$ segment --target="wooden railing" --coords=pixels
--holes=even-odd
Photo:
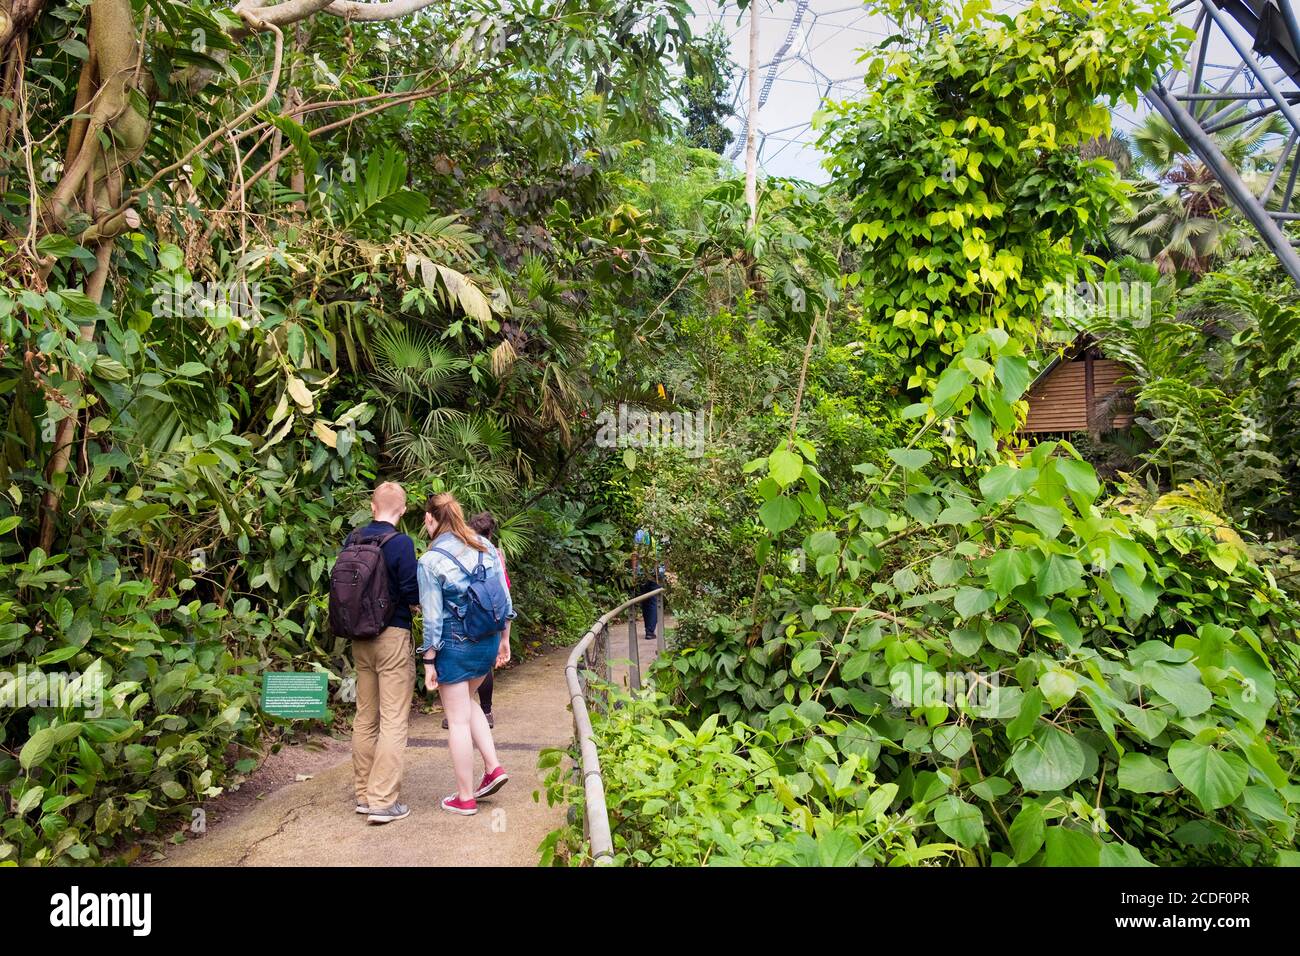
[[[565,671],[579,752],[580,768],[585,796],[584,826],[595,865],[607,865],[613,861],[614,854],[603,781],[591,723],[586,680],[586,673],[598,673],[602,665],[605,682],[612,682],[613,668],[608,640],[610,623],[622,612],[628,611],[628,630],[629,686],[633,689],[641,688],[641,672],[637,634],[638,606],[647,600],[659,600],[664,588],[658,588],[633,598],[602,616],[575,646],[568,659]],[[656,637],[659,652],[664,649],[664,621],[661,614]]]

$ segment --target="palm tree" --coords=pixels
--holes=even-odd
[[[381,331],[370,344],[369,357],[374,371],[375,387],[367,392],[367,400],[377,405],[388,456],[413,480],[422,484],[433,479],[454,490],[469,507],[483,507],[517,484],[511,461],[512,446],[506,429],[491,411],[463,411],[468,392],[465,372],[471,364],[442,346],[430,331],[411,322]]]
[[[1242,234],[1235,229],[1228,197],[1210,169],[1200,161],[1163,117],[1151,112],[1128,139],[1136,167],[1144,178],[1129,181],[1131,191],[1128,205],[1114,212],[1108,234],[1116,249],[1155,264],[1166,274],[1185,271],[1199,277],[1211,269],[1216,259],[1235,250]],[[1253,122],[1239,123],[1213,135],[1217,145],[1248,182],[1270,172],[1277,160],[1278,134],[1284,130],[1283,122],[1275,115]]]

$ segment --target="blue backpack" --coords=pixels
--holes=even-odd
[[[471,640],[479,640],[502,632],[505,628],[510,604],[510,600],[498,576],[494,574],[490,576],[483,562],[483,552],[479,552],[477,564],[471,573],[457,558],[442,548],[431,548],[452,561],[469,580],[466,592],[466,603],[463,612],[453,604],[453,612],[462,619],[466,637]]]

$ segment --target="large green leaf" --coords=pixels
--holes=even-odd
[[[1001,385],[1004,399],[1009,402],[1014,402],[1018,400],[1030,383],[1031,379],[1027,359],[1022,356],[1002,356],[996,362],[996,377]]]
[[[1099,865],[1105,867],[1153,867],[1156,865],[1146,860],[1136,848],[1126,843],[1112,842],[1104,842],[1101,847]]]
[[[1017,516],[1028,523],[1033,525],[1046,540],[1053,540],[1058,536],[1064,525],[1064,516],[1059,506],[1040,503],[1029,500],[1023,500],[1017,503],[1015,511]]]
[[[947,759],[956,760],[969,752],[972,744],[972,734],[968,728],[958,725],[944,725],[934,729],[932,735],[932,743],[936,752]]]
[[[988,560],[986,571],[990,585],[1001,598],[1009,595],[1012,590],[1031,579],[1035,570],[1035,563],[1029,553],[1013,548],[998,550]]]
[[[759,510],[760,519],[771,534],[778,534],[793,526],[800,516],[800,507],[796,501],[784,496],[778,496],[764,503]]]
[[[1211,810],[1226,806],[1234,801],[1242,792],[1248,779],[1248,766],[1238,754],[1223,752],[1209,745],[1181,739],[1171,746],[1168,753],[1170,767],[1178,781],[1195,795],[1205,809]]]
[[[1083,565],[1075,558],[1053,553],[1039,572],[1038,581],[1038,593],[1044,597],[1070,590],[1082,584],[1083,574]]]
[[[787,487],[797,481],[802,473],[804,464],[802,458],[797,454],[784,447],[775,450],[768,458],[770,476],[783,487]]]
[[[984,612],[993,606],[997,599],[997,594],[992,590],[970,587],[961,587],[954,598],[954,607],[959,615],[968,618]]]
[[[952,794],[942,797],[935,807],[934,814],[935,822],[944,833],[966,847],[971,847],[985,841],[987,837],[982,814],[977,807]]]
[[[19,761],[22,768],[28,770],[41,765],[51,754],[56,746],[80,736],[82,725],[79,721],[51,728],[43,728],[32,735],[20,750]]]
[[[1043,811],[1040,805],[1031,801],[1026,801],[1009,828],[1009,835],[1013,849],[1015,862],[1023,863],[1036,854],[1043,844],[1045,835],[1045,827]]]
[[[909,470],[919,470],[929,463],[934,458],[930,451],[918,449],[894,448],[887,452],[890,458],[903,468]]]
[[[1066,486],[1070,491],[1080,495],[1091,501],[1095,499],[1100,491],[1100,485],[1093,467],[1086,462],[1072,459],[1056,459],[1055,463],[1058,472],[1063,478]]]
[[[1146,661],[1139,672],[1143,681],[1176,707],[1182,717],[1192,717],[1203,713],[1211,707],[1213,700],[1211,693],[1202,683],[1199,670],[1192,663],[1174,664],[1162,661]]]
[[[1083,745],[1074,737],[1051,724],[1041,723],[1011,758],[1011,767],[1026,790],[1045,792],[1062,790],[1079,779],[1083,774],[1087,760]]]
[[[1046,848],[1046,861],[1049,866],[1092,867],[1098,866],[1100,862],[1100,845],[1096,837],[1087,832],[1062,826],[1047,827],[1045,836]]]
[[[1118,785],[1120,789],[1141,793],[1157,793],[1170,791],[1177,787],[1178,781],[1169,771],[1168,767],[1163,761],[1141,753],[1131,752],[1123,755],[1120,761],[1118,772]]]
[[[1128,567],[1118,566],[1110,571],[1110,581],[1118,593],[1123,597],[1129,616],[1139,620],[1151,614],[1154,609],[1161,589],[1148,577],[1138,581]]]
[[[1037,475],[1037,469],[1023,469],[1015,465],[1005,463],[996,466],[988,471],[979,481],[980,490],[989,503],[997,503],[1012,495],[1022,493],[1028,489]]]

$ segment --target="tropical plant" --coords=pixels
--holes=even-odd
[[[1294,523],[1294,509],[1284,491],[1297,469],[1297,427],[1294,396],[1298,350],[1293,336],[1300,333],[1300,314],[1289,302],[1248,288],[1239,278],[1210,276],[1182,297],[1174,296],[1172,282],[1162,281],[1155,267],[1122,261],[1107,267],[1106,282],[1140,282],[1154,294],[1140,297],[1148,313],[1098,310],[1082,324],[1102,342],[1107,354],[1126,365],[1136,425],[1150,436],[1151,444],[1141,455],[1171,487],[1199,480],[1216,489],[1223,511],[1241,521],[1284,530]]]
[[[969,336],[1000,328],[1027,349],[1037,341],[1047,283],[1068,282],[1083,265],[1076,253],[1086,238],[1099,232],[1120,191],[1111,164],[1101,159],[1084,160],[1076,148],[1110,132],[1109,104],[1135,98],[1179,48],[1187,32],[1167,29],[1168,9],[1107,0],[1068,0],[1058,3],[1032,3],[1012,15],[991,15],[985,2],[968,3],[957,18],[946,14],[923,21],[924,42],[899,34],[867,59],[865,97],[829,108],[821,141],[836,188],[845,198],[851,218],[848,238],[861,250],[860,266],[845,278],[849,286],[862,288],[863,334],[878,337],[898,358],[906,388],[929,390]],[[916,19],[909,4],[885,5],[900,21]],[[1014,417],[990,424],[1003,434],[1014,429]]]
[[[991,864],[1293,863],[1297,803],[1293,713],[1300,676],[1295,637],[1300,610],[1248,556],[1239,539],[1218,533],[1177,501],[1127,513],[1104,504],[1095,474],[1066,444],[1041,444],[1020,461],[997,464],[972,485],[931,470],[932,455],[912,447],[890,450],[883,462],[862,464],[870,494],[854,502],[812,502],[826,493],[810,446],[799,442],[755,463],[768,499],[759,514],[776,547],[795,529],[810,560],[803,573],[778,567],[763,580],[771,609],[751,626],[721,613],[661,671],[661,679],[695,715],[715,713],[763,729],[778,741],[816,737],[839,759],[857,753],[878,782],[900,787],[891,809],[933,808],[933,841],[956,841],[968,859]]]
[[[1146,177],[1131,182],[1131,196],[1115,211],[1107,234],[1114,246],[1123,252],[1156,264],[1163,272],[1183,271],[1197,277],[1206,273],[1220,257],[1236,251],[1242,234],[1232,227],[1231,206],[1219,180],[1209,168],[1197,158],[1163,117],[1153,112],[1148,114],[1128,138],[1137,170]],[[1249,181],[1267,173],[1277,162],[1276,136],[1286,128],[1276,115],[1249,122],[1243,108],[1229,112],[1222,122],[1240,121],[1213,136],[1216,145]]]
[[[728,98],[735,69],[730,59],[730,40],[721,24],[717,22],[712,29],[697,41],[701,54],[711,64],[711,69],[690,71],[683,79],[683,116],[685,123],[684,140],[692,146],[720,154],[733,142],[734,135],[724,124],[734,113]]]
[[[879,785],[859,753],[837,757],[822,738],[780,741],[769,733],[735,723],[721,726],[716,713],[693,730],[677,719],[665,700],[648,694],[632,699],[606,689],[612,703],[595,716],[617,866],[838,866],[915,865],[946,856],[958,847],[936,843],[919,846],[914,836],[927,811],[921,804],[898,813],[888,809],[899,791],[894,783]],[[555,830],[541,843],[542,864],[582,865],[592,862],[579,824]],[[551,804],[563,800],[584,811],[582,788],[569,783],[562,750],[542,753],[539,765],[549,769],[546,794]]]

